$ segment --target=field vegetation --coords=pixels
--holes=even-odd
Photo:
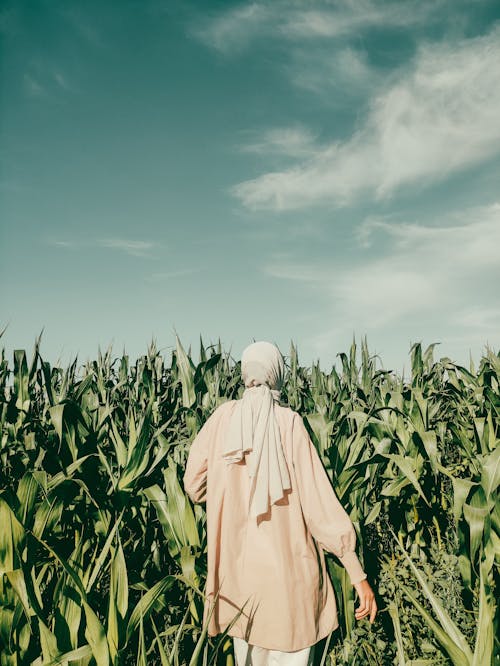
[[[67,368],[53,367],[41,357],[39,337],[30,360],[23,349],[0,359],[0,666],[73,664],[77,666],[234,664],[229,637],[208,638],[201,623],[206,562],[205,514],[202,505],[193,506],[182,490],[181,480],[190,443],[212,411],[224,401],[241,396],[240,367],[219,345],[205,347],[201,341],[198,361],[177,341],[168,363],[152,342],[146,354],[132,363],[127,355],[112,359],[111,348],[78,368],[76,360]],[[500,509],[497,493],[500,481],[500,355],[487,348],[477,367],[461,367],[446,357],[434,362],[432,344],[424,351],[418,342],[410,349],[411,377],[406,381],[390,370],[378,369],[364,339],[359,350],[354,342],[332,370],[301,366],[293,343],[287,356],[288,374],[281,401],[301,414],[338,496],[354,522],[358,536],[358,553],[377,596],[378,614],[375,624],[354,619],[355,594],[344,569],[332,554],[326,558],[338,601],[340,628],[319,645],[317,664],[421,666],[436,664],[483,666],[499,663],[499,619]]]

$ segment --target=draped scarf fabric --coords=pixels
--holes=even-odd
[[[286,490],[291,488],[290,479],[281,441],[279,426],[274,414],[274,405],[279,402],[280,388],[283,380],[284,370],[283,358],[276,346],[264,341],[252,344],[243,351],[241,365],[242,375],[246,388],[241,399],[237,403],[232,414],[223,449],[223,456],[228,464],[240,462],[245,456],[249,477],[253,480],[249,511],[251,516],[255,518],[268,512],[270,506],[284,497]]]

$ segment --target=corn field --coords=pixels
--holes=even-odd
[[[214,409],[224,401],[242,396],[239,366],[220,345],[201,346],[197,364],[178,339],[168,365],[154,344],[132,365],[127,355],[111,360],[111,349],[77,369],[76,360],[67,368],[53,367],[41,357],[39,337],[29,360],[24,350],[14,350],[12,366],[3,349],[0,364],[0,638],[1,666],[157,664],[167,666],[234,663],[229,636],[208,637],[202,622],[206,568],[206,526],[203,506],[191,504],[180,483],[191,441]],[[317,664],[422,666],[428,664],[475,666],[499,664],[499,615],[500,511],[497,492],[500,480],[500,355],[487,348],[477,368],[466,369],[445,358],[434,362],[432,344],[424,351],[418,342],[411,347],[411,378],[406,381],[389,371],[378,369],[364,339],[359,350],[354,340],[348,353],[338,353],[339,368],[326,372],[317,365],[301,367],[293,342],[286,360],[288,371],[281,401],[301,414],[337,494],[350,515],[358,533],[358,554],[376,595],[379,610],[375,623],[354,620],[355,593],[342,566],[332,554],[326,559],[338,602],[340,628],[317,646]]]

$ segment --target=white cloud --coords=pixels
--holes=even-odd
[[[136,256],[146,256],[155,245],[154,243],[149,241],[135,240],[116,238],[98,239],[97,244],[103,247],[120,250],[125,252],[128,254]]]
[[[52,76],[54,80],[60,88],[67,92],[71,92],[72,93],[77,91],[69,81],[68,77],[59,70],[55,68],[52,73]]]
[[[499,292],[493,285],[500,284],[500,263],[498,251],[500,244],[500,202],[489,206],[474,208],[453,215],[439,225],[429,226],[370,219],[363,224],[358,235],[363,241],[357,261],[342,262],[338,260],[326,263],[294,261],[291,257],[275,256],[261,269],[269,276],[301,282],[304,288],[310,287],[315,295],[322,294],[325,304],[321,309],[322,330],[318,335],[328,337],[329,333],[324,330],[329,318],[333,330],[346,332],[355,328],[384,329],[404,322],[405,317],[434,317],[451,323],[457,333],[463,328],[474,326],[481,331],[494,332],[500,309],[500,298],[495,296],[496,302],[491,302],[491,296]],[[386,249],[386,256],[380,256],[380,251],[372,252],[370,245],[376,236]]]
[[[76,243],[72,241],[62,240],[56,240],[51,242],[51,244],[62,247],[76,247]]]
[[[365,247],[370,246],[372,236],[379,230],[392,238],[394,248],[402,254],[407,253],[414,257],[416,253],[421,253],[419,264],[426,258],[429,263],[435,263],[445,257],[460,265],[461,270],[465,266],[475,270],[481,267],[496,265],[500,268],[500,262],[498,248],[500,244],[500,203],[495,203],[489,206],[473,208],[466,211],[448,215],[448,225],[431,227],[410,223],[392,223],[376,217],[368,218],[355,233]]]
[[[272,8],[260,3],[252,3],[234,8],[221,13],[215,18],[208,20],[204,19],[191,27],[191,33],[201,41],[222,52],[230,52],[239,51],[245,48],[255,36],[261,33],[264,26],[273,20],[274,12]]]
[[[489,330],[497,335],[500,330],[500,306],[480,306],[472,305],[471,307],[458,311],[452,320],[459,326],[487,331]]]
[[[304,2],[285,0],[274,0],[266,2],[256,2],[229,9],[209,18],[204,17],[191,27],[191,32],[207,45],[224,53],[232,53],[243,50],[255,39],[265,38],[282,39],[295,41],[304,39],[333,38],[355,34],[364,29],[380,26],[385,27],[410,27],[426,22],[429,17],[442,9],[443,2],[422,1],[418,3],[406,0],[381,4],[371,0],[339,0],[333,3],[318,3],[316,8],[304,8]]]
[[[370,27],[410,27],[426,21],[432,13],[440,8],[442,3],[421,2],[417,3],[406,1],[383,3],[377,3],[370,0],[345,0],[323,9],[299,9],[283,17],[283,22],[280,27],[280,32],[291,38],[335,37],[352,33]]]
[[[244,152],[260,154],[272,154],[281,155],[289,157],[302,158],[312,155],[317,151],[316,140],[316,136],[307,128],[298,125],[293,127],[278,128],[269,130],[252,138],[239,147]]]
[[[292,49],[290,62],[285,68],[287,75],[294,85],[302,89],[323,97],[323,102],[333,106],[348,103],[352,104],[352,97],[366,97],[369,91],[380,85],[382,75],[376,68],[370,65],[365,54],[350,47],[334,48],[327,49],[322,45],[320,48],[309,48],[299,47]]]
[[[454,172],[480,163],[498,154],[500,150],[500,30],[496,28],[487,35],[450,44],[427,44],[421,47],[410,70],[401,71],[398,79],[373,99],[365,124],[347,140],[318,148],[313,156],[285,170],[266,173],[254,179],[237,184],[231,191],[250,209],[290,210],[320,203],[328,203],[340,206],[348,204],[362,193],[370,192],[380,199],[390,196],[400,187],[417,183],[424,184],[445,178]]]
[[[61,67],[43,57],[32,58],[28,65],[28,70],[24,73],[23,80],[24,89],[27,95],[31,97],[42,97],[48,100],[63,93],[77,93],[78,91],[69,78],[67,74],[63,72]]]
[[[138,256],[149,256],[150,250],[159,246],[158,242],[118,238],[104,238],[93,241],[85,241],[58,239],[51,239],[46,241],[48,244],[66,248],[99,247],[108,248],[114,250],[122,251],[129,255]]]

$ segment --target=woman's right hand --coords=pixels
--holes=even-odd
[[[353,585],[359,597],[359,606],[355,610],[355,618],[359,620],[369,615],[370,624],[374,622],[377,611],[377,607],[374,593],[366,578],[365,579]]]

